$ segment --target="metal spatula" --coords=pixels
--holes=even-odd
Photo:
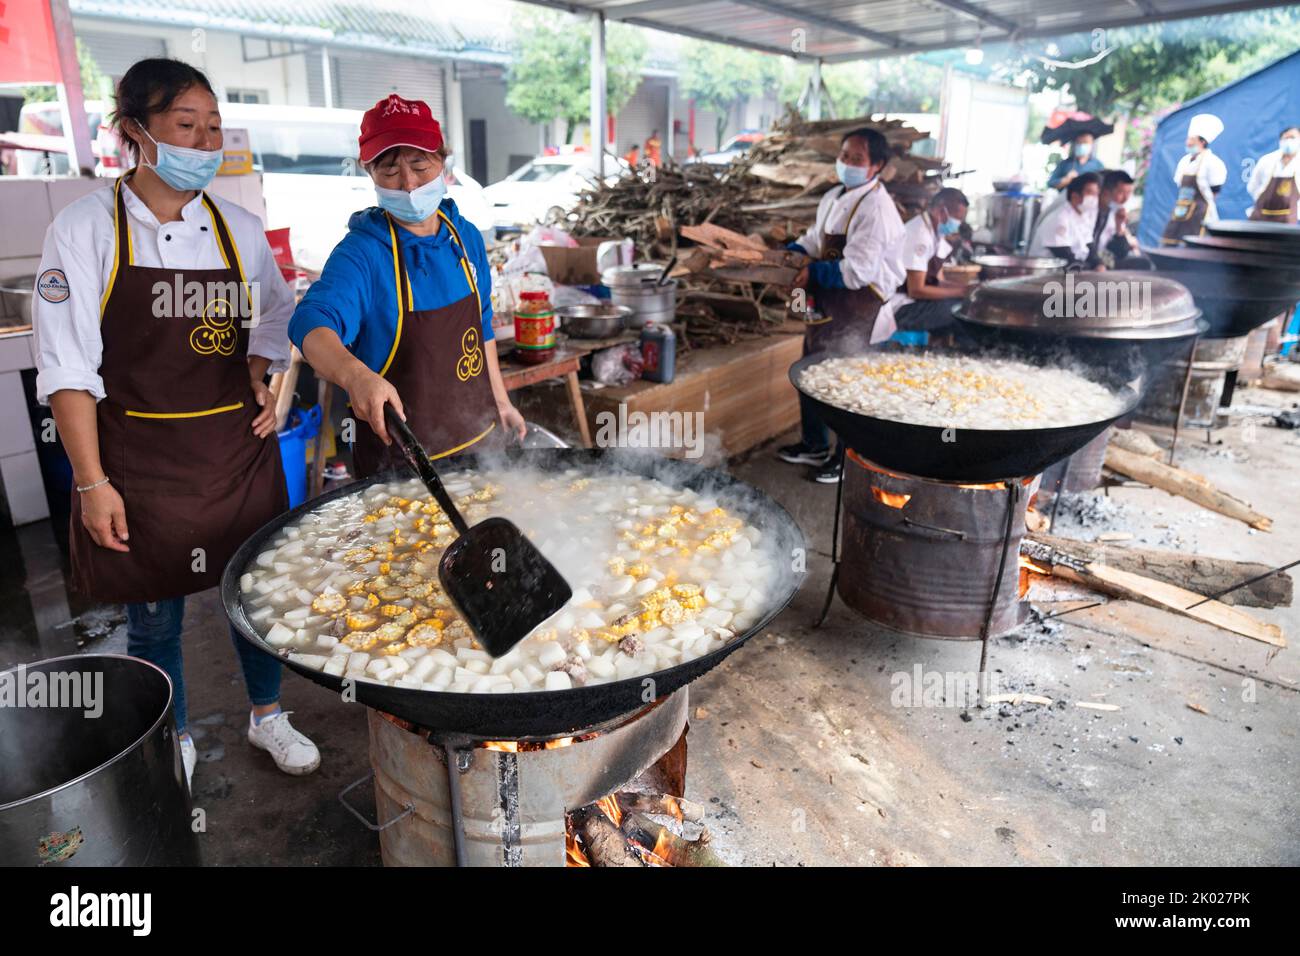
[[[388,426],[412,466],[460,535],[445,551],[439,565],[439,577],[443,588],[487,652],[496,658],[506,653],[536,627],[560,610],[572,598],[571,586],[516,525],[504,518],[494,516],[470,527],[458,511],[429,458],[406,423],[400,419],[390,405],[385,407]]]

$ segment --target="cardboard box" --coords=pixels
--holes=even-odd
[[[606,241],[620,242],[618,237],[587,237],[578,239],[579,246],[575,248],[555,246],[538,246],[546,263],[547,274],[554,283],[562,285],[591,285],[600,283],[600,270],[597,265],[597,257],[600,245]]]

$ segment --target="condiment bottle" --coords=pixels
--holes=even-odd
[[[514,315],[515,339],[515,355],[522,364],[544,364],[552,355],[556,347],[555,334],[555,319],[548,292],[542,290],[532,290],[519,293],[519,302]]]
[[[650,323],[640,333],[640,343],[644,366],[642,377],[646,380],[663,383],[672,382],[675,374],[675,334],[669,326]]]

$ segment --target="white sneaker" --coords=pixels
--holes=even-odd
[[[256,723],[250,712],[248,738],[251,744],[270,753],[279,769],[291,775],[306,775],[317,769],[320,763],[320,755],[318,749],[312,741],[294,729],[288,719],[290,712],[281,712]]]
[[[192,777],[197,761],[197,748],[191,736],[187,735],[180,738],[180,749],[187,785],[192,790]]]

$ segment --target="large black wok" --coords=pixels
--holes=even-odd
[[[1140,396],[1129,387],[1114,388],[1124,399],[1124,409],[1113,417],[1083,424],[1049,428],[1021,429],[953,429],[905,423],[866,416],[827,403],[801,389],[799,378],[804,368],[835,356],[824,352],[807,356],[790,366],[790,380],[805,399],[812,402],[825,424],[850,448],[879,466],[919,477],[951,482],[986,483],[1032,476],[1076,452],[1120,418],[1134,411]]]
[[[705,674],[771,622],[786,606],[802,584],[803,572],[792,572],[780,585],[769,608],[752,627],[712,653],[661,671],[624,680],[558,691],[479,694],[440,692],[390,686],[367,681],[353,681],[357,701],[447,735],[461,734],[489,739],[538,738],[553,737],[596,726],[635,711]],[[510,462],[550,470],[597,467],[656,478],[676,487],[716,491],[721,500],[768,535],[775,536],[781,555],[805,548],[803,534],[788,512],[761,492],[719,471],[651,455],[568,448],[513,450],[508,455]],[[409,473],[388,472],[312,499],[266,524],[241,546],[222,572],[221,595],[229,619],[241,635],[262,650],[284,659],[285,665],[305,677],[332,690],[341,691],[343,679],[295,664],[263,641],[247,619],[239,595],[239,576],[281,528],[327,501],[361,492],[374,483],[409,480]],[[472,455],[456,461],[458,467],[476,468],[479,461]]]

